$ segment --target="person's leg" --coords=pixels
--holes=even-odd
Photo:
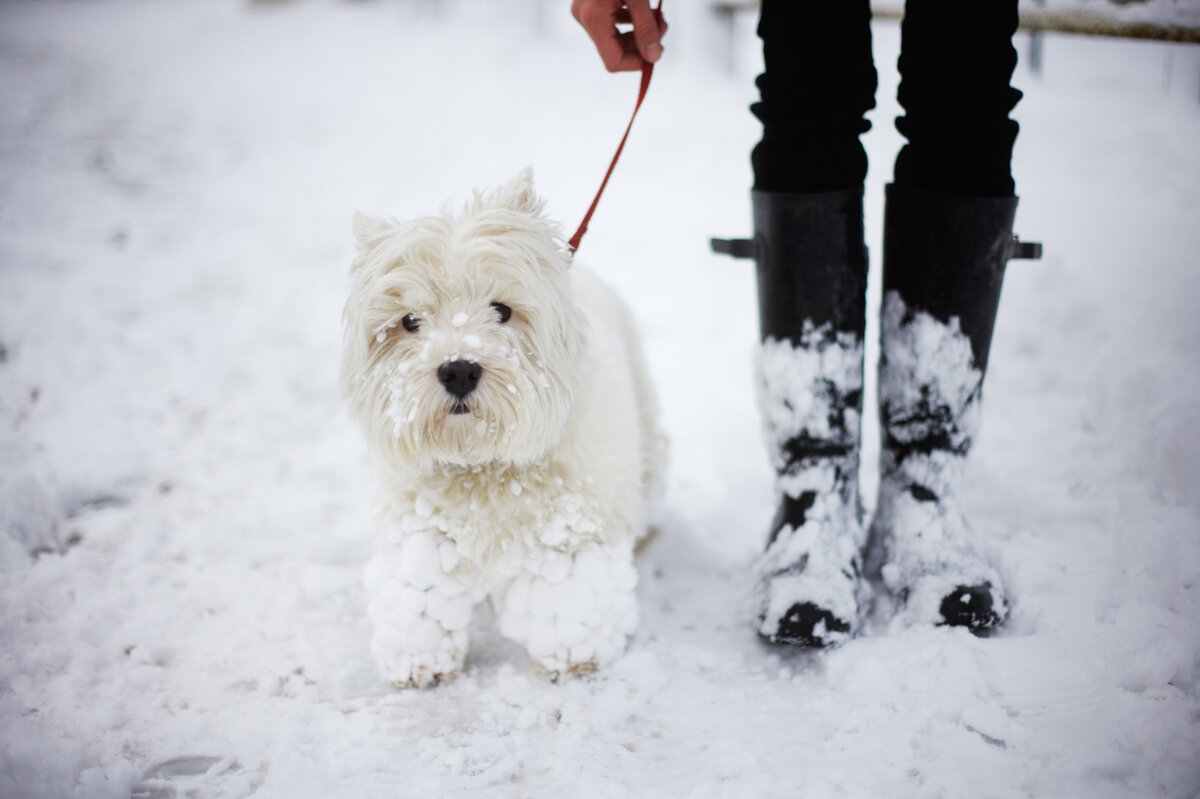
[[[897,129],[908,140],[895,160],[894,184],[970,196],[1011,197],[1015,191],[1010,162],[1019,124],[1008,116],[1023,95],[1009,84],[1018,58],[1011,40],[1018,26],[1017,0],[908,0],[902,25],[898,99],[905,113],[895,121]]]
[[[798,0],[764,0],[760,25],[766,69],[758,81],[762,100],[751,109],[763,124],[763,138],[752,154],[755,182],[753,201],[762,350],[759,364],[761,409],[776,477],[778,507],[758,570],[760,607],[758,632],[767,639],[812,647],[834,643],[854,632],[864,600],[860,560],[865,538],[857,484],[861,406],[867,257],[864,241],[862,199],[867,162],[859,137],[869,126],[863,115],[873,106],[876,77],[872,62],[868,0],[811,3]]]
[[[874,107],[877,78],[871,54],[870,9],[868,0],[811,1],[807,0],[763,0],[757,34],[763,42],[764,72],[756,81],[761,99],[750,108],[763,125],[763,133],[751,156],[756,190],[778,192],[821,192],[862,187],[867,169],[867,158],[859,137],[871,127],[864,114]]]
[[[1021,94],[1009,85],[1016,58],[1011,42],[1017,24],[1016,0],[909,0],[902,32],[900,101],[906,111],[896,125],[909,140],[897,158],[894,184],[887,188],[884,229],[884,304],[881,316],[880,409],[882,436],[881,477],[869,566],[902,603],[910,620],[964,626],[979,631],[1003,622],[1010,604],[1003,584],[959,509],[959,497],[966,458],[979,427],[983,381],[1007,259],[1029,256],[1011,235],[1017,205],[1010,165],[1017,124],[1007,117]]]

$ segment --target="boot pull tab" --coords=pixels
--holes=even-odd
[[[1005,260],[1019,259],[1032,260],[1038,260],[1042,258],[1043,250],[1043,246],[1041,242],[1022,242],[1016,235],[1012,235],[1006,247],[1006,255]]]
[[[744,259],[753,259],[755,255],[754,241],[750,239],[726,239],[712,238],[709,243],[713,253],[728,255],[735,258]]]
[[[714,253],[726,255],[740,259],[755,259],[755,241],[750,239],[732,239],[710,238],[710,248]],[[1008,241],[1005,252],[1005,260],[1021,259],[1026,260],[1038,260],[1042,258],[1043,252],[1043,246],[1041,242],[1024,242],[1014,235]]]

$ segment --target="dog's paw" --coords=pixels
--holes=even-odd
[[[409,676],[405,679],[392,679],[389,684],[396,690],[419,689],[431,688],[452,681],[458,676],[458,672],[436,672],[428,667],[420,667],[414,670],[410,670]]]
[[[543,663],[534,663],[534,671],[555,683],[565,678],[583,677],[596,673],[600,668],[599,664],[594,661],[588,661],[572,665],[563,670],[551,668]]]
[[[592,547],[572,555],[554,552],[547,553],[542,560],[530,564],[537,570],[524,572],[510,583],[500,603],[499,621],[502,634],[524,646],[540,672],[556,677],[591,673],[613,661],[623,652],[638,623],[638,611],[635,593],[637,578],[630,548]]]
[[[414,641],[407,636],[404,631],[393,627],[376,628],[372,641],[372,650],[379,670],[386,681],[396,688],[426,688],[452,680],[461,670],[465,655],[465,635],[459,646],[459,634],[439,634],[437,641],[431,648],[424,648],[418,651],[413,648]],[[419,643],[428,645],[429,633],[422,635]]]
[[[437,621],[426,618],[407,618],[402,624],[394,623],[395,619],[376,623],[371,645],[378,668],[386,681],[397,687],[427,687],[449,680],[461,669],[466,654],[467,636],[465,631],[444,629]]]
[[[467,630],[476,599],[472,592],[442,567],[446,560],[440,554],[442,540],[434,533],[415,533],[395,545],[382,548],[368,565],[364,580],[368,601],[368,613],[373,623],[372,651],[381,673],[387,681],[400,687],[426,687],[447,680],[461,670],[468,646]]]

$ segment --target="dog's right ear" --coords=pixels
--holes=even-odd
[[[353,217],[352,228],[358,242],[360,251],[367,252],[371,250],[390,226],[387,222],[375,219],[360,212]]]
[[[542,199],[537,194],[534,187],[534,180],[532,167],[526,166],[500,189],[499,195],[507,207],[535,215],[540,214],[544,206]]]

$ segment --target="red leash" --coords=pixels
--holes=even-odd
[[[589,223],[626,144],[630,131],[647,92],[653,71],[654,64],[647,62],[642,67],[640,87],[635,106],[628,125],[594,199],[586,213],[579,227],[568,242],[569,250],[572,256],[577,250],[583,236],[587,231]],[[662,0],[660,0],[658,8],[654,10],[656,22],[661,22],[661,10]]]

